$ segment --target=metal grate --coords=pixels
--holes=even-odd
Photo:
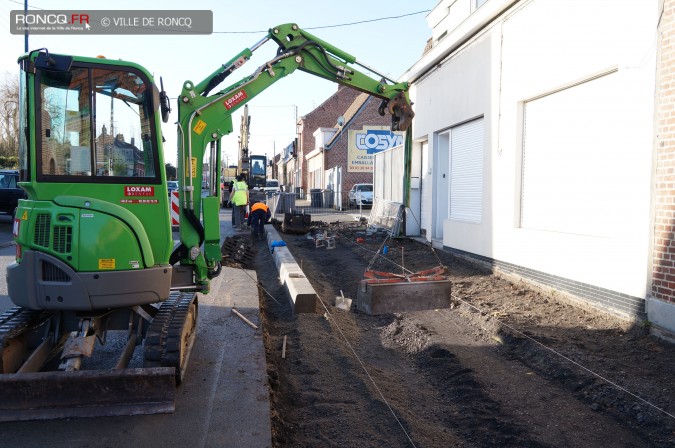
[[[37,215],[35,227],[34,244],[40,246],[47,248],[49,247],[50,233],[51,215],[47,213],[41,213]]]
[[[71,279],[69,275],[55,265],[46,261],[42,261],[42,281],[66,283],[71,281]]]
[[[53,250],[58,253],[70,253],[72,249],[72,227],[68,226],[55,226],[54,229]]]

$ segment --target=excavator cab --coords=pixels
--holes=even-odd
[[[21,119],[24,129],[20,158],[20,185],[28,192],[28,199],[20,202],[15,219],[14,230],[17,247],[17,262],[8,271],[9,294],[15,304],[31,309],[93,310],[159,302],[169,297],[172,270],[168,262],[173,245],[164,167],[158,109],[159,95],[150,75],[141,66],[102,59],[86,59],[40,53],[21,60],[23,97]]]

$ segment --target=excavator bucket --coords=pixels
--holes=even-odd
[[[399,92],[388,104],[388,110],[392,117],[392,126],[393,130],[402,131],[406,131],[412,123],[412,120],[415,115],[411,104],[408,100],[404,92]]]
[[[158,367],[156,368],[133,368],[114,370],[94,370],[90,371],[21,373],[0,375],[0,422],[83,417],[119,416],[162,413],[172,413],[175,409],[175,367]]]

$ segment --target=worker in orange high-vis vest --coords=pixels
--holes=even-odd
[[[264,236],[264,224],[271,219],[271,213],[268,207],[264,202],[256,201],[251,207],[249,214],[248,221],[248,225],[251,227],[253,236],[257,236],[262,239]]]

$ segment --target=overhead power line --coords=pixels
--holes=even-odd
[[[23,1],[11,0],[9,0],[9,2],[18,4],[22,6],[22,7],[25,6]],[[35,7],[30,5],[28,5],[29,7],[30,8],[38,10],[44,10],[44,8]]]
[[[302,27],[306,30],[322,29],[349,26],[373,22],[388,20],[397,19],[420,14],[430,12],[430,10],[424,10],[396,16],[390,16],[345,23],[340,24],[328,25],[309,27]],[[270,30],[257,30],[255,31],[213,31],[214,34],[244,34],[265,33]]]

